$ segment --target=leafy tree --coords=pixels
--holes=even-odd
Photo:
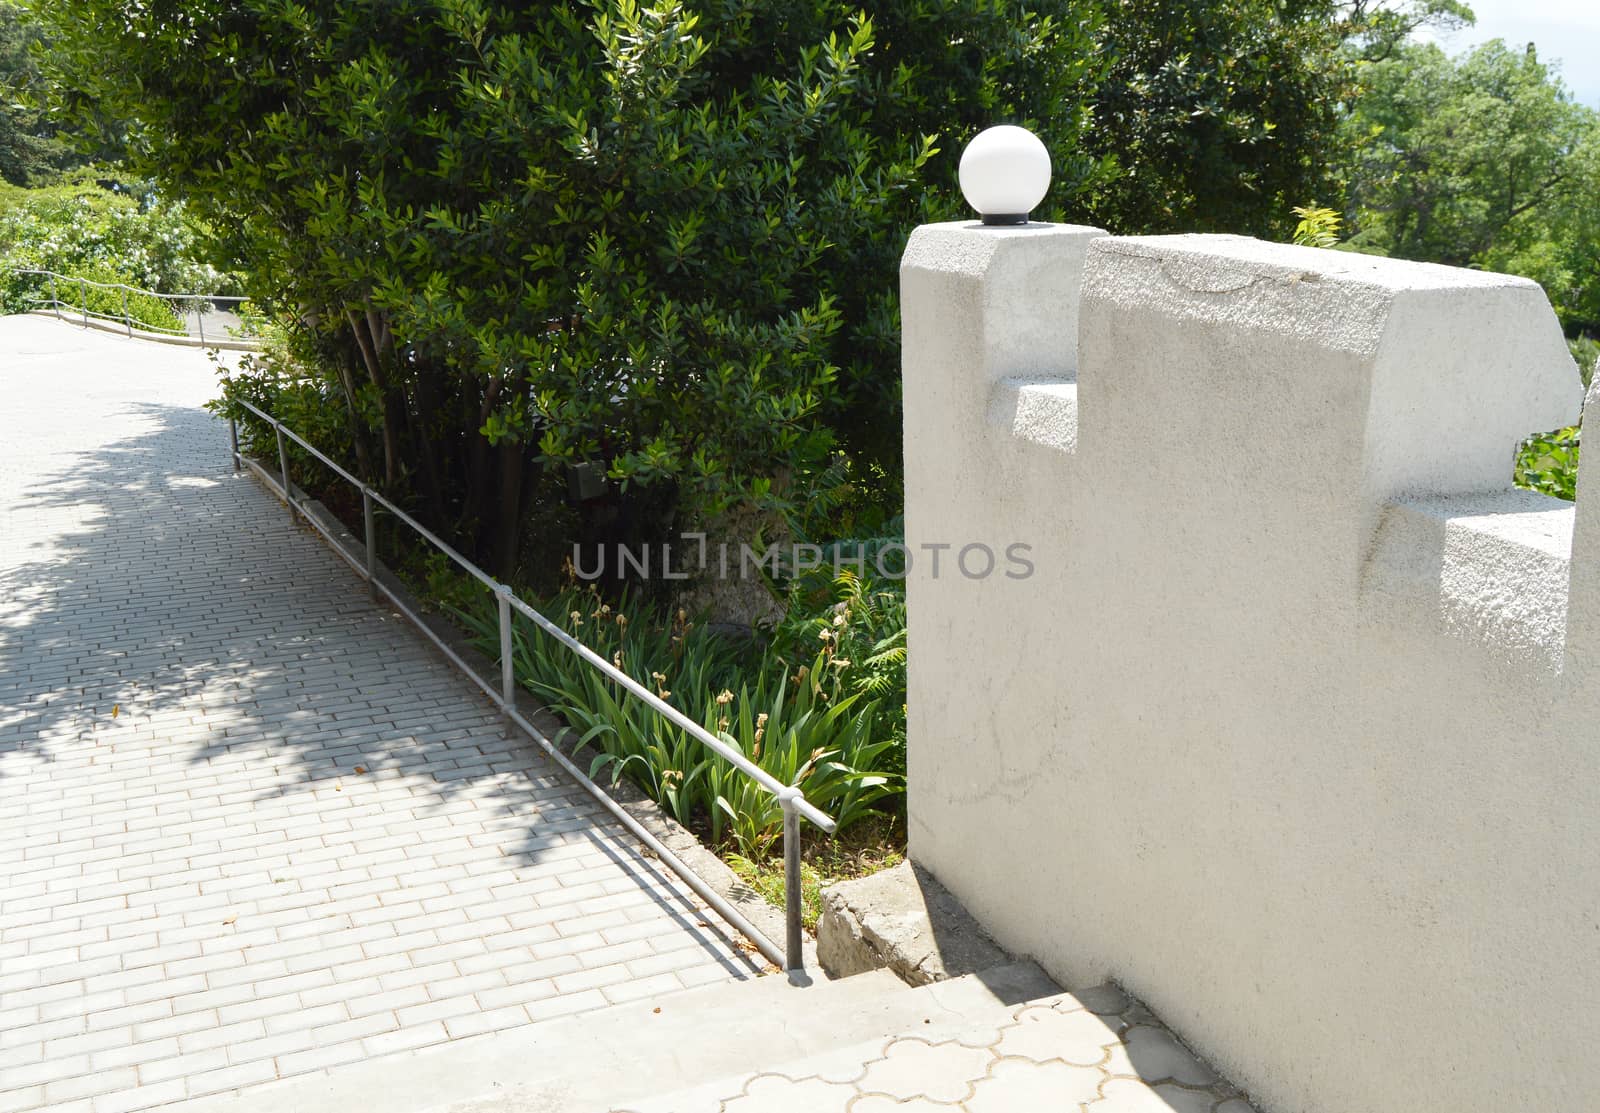
[[[1361,60],[1371,62],[1386,60],[1406,44],[1417,31],[1425,27],[1441,31],[1456,30],[1474,23],[1476,19],[1469,5],[1456,0],[1346,0],[1336,5],[1335,18],[1347,43]]]
[[[1360,249],[1456,265],[1469,265],[1522,250],[1541,238],[1548,213],[1568,200],[1583,181],[1575,156],[1595,127],[1594,113],[1575,102],[1531,48],[1516,52],[1497,39],[1454,61],[1432,43],[1402,47],[1390,59],[1363,67],[1360,94],[1348,123],[1355,156],[1350,172],[1347,209],[1353,244]]]
[[[1593,370],[1593,341],[1587,337],[1600,327],[1600,114],[1573,102],[1557,75],[1541,62],[1533,46],[1517,51],[1496,40],[1453,60],[1433,45],[1407,44],[1359,68],[1360,92],[1348,122],[1353,160],[1347,170],[1349,245],[1359,250],[1519,274],[1540,281],[1565,327],[1586,384]],[[1520,486],[1565,498],[1573,497],[1581,433],[1576,427],[1534,436],[1518,450],[1514,479]]]
[[[1284,233],[1283,215],[1296,201],[1336,193],[1347,135],[1341,127],[1344,108],[1356,93],[1357,64],[1386,57],[1420,28],[1450,29],[1472,23],[1472,11],[1459,0],[1214,0],[1176,5],[1144,0],[1108,0],[1098,48],[1109,60],[1109,69],[1098,93],[1095,126],[1086,137],[1089,147],[1116,166],[1109,185],[1086,209],[1088,218],[1121,233],[1219,231],[1277,237]]]
[[[1479,261],[1486,267],[1534,278],[1542,284],[1569,333],[1592,337],[1600,335],[1600,114],[1585,110],[1589,121],[1579,147],[1561,161],[1562,182],[1552,198],[1517,224],[1514,234],[1485,251]],[[1593,365],[1593,353],[1574,351],[1586,373]]]
[[[1113,158],[1119,172],[1090,208],[1091,218],[1118,232],[1218,231],[1279,235],[1289,206],[1332,189],[1327,173],[1339,130],[1337,108],[1346,80],[1346,64],[1340,48],[1344,31],[1322,0],[1218,0],[1180,6],[1158,0],[1108,0],[1100,49],[1110,60],[1110,70],[1098,95],[1095,126],[1086,138],[1091,151]]]
[[[960,147],[979,127],[1008,118],[1040,129],[1056,160],[1055,187],[1040,211],[1129,230],[1278,231],[1289,204],[1322,194],[1334,133],[1334,93],[1342,87],[1341,29],[1322,0],[1217,0],[1177,9],[1148,0],[1115,0],[1104,22],[1093,0],[894,0],[865,15],[836,0],[709,0],[703,5],[576,0],[531,7],[487,0],[82,2],[48,9],[65,117],[93,136],[124,120],[130,159],[217,231],[217,251],[251,270],[257,299],[291,313],[295,362],[326,370],[307,390],[345,415],[350,451],[367,471],[481,544],[476,554],[510,568],[531,509],[557,503],[569,465],[602,466],[621,490],[592,514],[713,517],[739,503],[812,510],[841,475],[892,507],[898,492],[898,329],[894,269],[909,227],[965,212],[953,186]]]
[[[0,0],[0,180],[24,187],[49,176],[65,162],[65,147],[53,138],[53,130],[38,109],[28,106],[27,99],[38,91],[39,73],[31,52],[42,37],[42,31],[25,10],[5,0]]]
[[[891,469],[897,422],[892,265],[906,229],[927,216],[954,213],[953,155],[979,125],[1010,117],[1042,128],[1058,157],[1056,210],[1096,183],[1100,160],[1076,154],[1098,61],[1090,45],[1094,10],[1067,0],[1021,8],[998,0],[900,0],[867,17],[833,0],[720,0],[697,7],[618,0],[521,5],[488,0],[81,2],[49,9],[64,109],[86,129],[105,116],[129,121],[129,158],[218,229],[219,247],[249,265],[258,295],[296,313],[299,353],[328,368],[327,397],[348,414],[353,450],[393,489],[412,489],[436,517],[479,539],[479,554],[509,568],[530,503],[554,499],[569,464],[597,460],[618,484],[705,517],[743,501],[786,503],[840,441]]]

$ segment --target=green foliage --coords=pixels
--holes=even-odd
[[[32,53],[43,39],[43,31],[26,9],[7,0],[0,0],[0,182],[21,186],[33,185],[49,178],[72,160],[66,146],[55,137],[54,129],[39,109],[28,104],[28,99],[39,91],[40,75]]]
[[[85,0],[41,9],[54,43],[50,69],[62,120],[92,137],[123,140],[134,168],[195,208],[223,252],[249,270],[256,302],[296,322],[287,346],[324,377],[365,473],[465,543],[474,557],[509,577],[573,464],[601,464],[615,485],[609,497],[578,509],[585,539],[628,519],[661,532],[751,506],[804,516],[842,457],[852,477],[852,531],[894,515],[900,479],[896,265],[907,231],[919,222],[963,215],[954,176],[961,145],[982,126],[1008,119],[1039,129],[1054,157],[1054,186],[1040,213],[1102,222],[1119,231],[1216,230],[1281,234],[1288,204],[1321,191],[1344,71],[1339,28],[1324,0],[1218,0],[1186,5],[1086,0],[895,0],[864,12],[840,0],[505,2],[501,0],[404,0],[378,5],[282,0],[178,5]]]
[[[197,238],[180,205],[144,201],[128,192],[113,192],[94,183],[91,171],[82,171],[66,184],[34,189],[13,189],[0,196],[0,312],[19,312],[34,305],[37,298],[48,296],[49,280],[16,273],[26,269],[47,270],[93,282],[119,283],[160,292],[188,292],[193,289],[214,290],[220,279],[215,270],[194,260]],[[127,309],[136,322],[159,331],[182,331],[182,323],[163,300],[129,293]],[[59,298],[81,306],[86,298],[91,311],[118,317],[122,315],[123,293],[57,281]]]
[[[207,405],[215,414],[238,422],[242,452],[276,467],[277,443],[273,429],[237,403],[247,401],[272,414],[332,458],[349,464],[356,459],[344,398],[320,376],[303,370],[279,338],[268,334],[263,352],[242,355],[224,382],[223,396]],[[321,463],[290,440],[286,446],[291,470],[298,485],[313,491],[327,503],[349,493],[349,486],[339,486]],[[440,590],[446,581],[432,575],[426,578],[430,589]]]
[[[1586,389],[1591,384],[1593,375],[1600,360],[1600,342],[1588,334],[1568,340],[1570,351],[1579,369],[1581,379]]]
[[[213,291],[222,279],[214,269],[196,260],[198,238],[181,205],[141,197],[126,191],[112,191],[96,184],[90,171],[80,171],[71,182],[57,186],[13,191],[0,198],[0,252],[11,266],[53,270],[74,275],[88,268],[110,269],[125,275],[131,284],[160,292]]]
[[[1590,337],[1600,330],[1600,112],[1577,103],[1532,46],[1516,51],[1497,39],[1453,59],[1434,45],[1394,41],[1363,53],[1356,98],[1346,124],[1351,156],[1347,169],[1348,247],[1367,252],[1518,274],[1541,282],[1566,330],[1585,385],[1590,383],[1599,348]],[[1578,426],[1533,436],[1518,448],[1513,474],[1517,485],[1564,499],[1574,499],[1581,437]]]
[[[594,592],[570,589],[540,609],[563,628],[784,783],[800,786],[810,802],[835,817],[842,830],[872,815],[904,792],[899,739],[875,734],[876,702],[848,687],[826,650],[795,666],[771,648],[733,640],[711,631],[681,610],[672,615],[624,600],[614,608]],[[782,814],[775,800],[731,765],[632,696],[626,694],[550,636],[520,621],[513,637],[518,680],[568,723],[580,747],[595,747],[590,775],[627,776],[683,823],[705,823],[713,843],[729,841],[748,857],[762,857],[781,832]],[[483,598],[477,607],[452,607],[486,653],[499,655],[498,627],[493,601]]]
[[[1521,487],[1570,501],[1575,499],[1582,427],[1574,426],[1548,433],[1533,436],[1519,446],[1515,464],[1515,483]]]
[[[1348,119],[1347,134],[1353,149],[1346,209],[1351,247],[1380,254],[1522,274],[1542,282],[1569,332],[1600,327],[1600,113],[1574,102],[1562,84],[1532,49],[1514,51],[1496,39],[1455,60],[1432,44],[1397,47],[1384,61],[1361,66],[1359,96]]]
[[[1089,150],[1113,158],[1119,171],[1091,203],[1090,218],[1118,233],[1222,231],[1282,238],[1283,215],[1294,202],[1329,188],[1328,169],[1339,130],[1338,105],[1347,82],[1347,63],[1340,48],[1343,29],[1321,0],[1212,0],[1195,4],[1173,4],[1157,0],[1107,0],[1104,30],[1098,47],[1110,60],[1110,70],[1097,98],[1096,125],[1085,138]]]
[[[725,859],[736,875],[768,903],[776,907],[784,907],[786,899],[786,877],[777,860],[751,859],[735,852],[727,855]],[[801,861],[801,918],[803,926],[814,932],[822,913],[821,890],[828,882],[817,868],[808,861]]]
[[[138,329],[169,334],[183,334],[185,325],[167,301],[145,293],[115,288],[119,285],[130,285],[124,273],[105,263],[94,263],[76,267],[74,277],[86,281],[76,282],[58,279],[53,285],[48,278],[15,274],[9,270],[10,264],[0,265],[0,310],[16,311],[39,306],[38,298],[49,298],[52,284],[62,304],[61,314],[71,320],[79,309],[86,309],[91,318],[122,320],[125,314]]]
[[[757,0],[696,8],[618,0],[521,5],[479,0],[406,0],[381,6],[283,0],[182,6],[87,0],[48,9],[63,112],[84,129],[107,117],[138,120],[128,156],[172,194],[189,200],[251,272],[258,301],[294,308],[327,358],[321,368],[355,414],[364,383],[378,394],[373,464],[392,491],[414,493],[437,523],[456,526],[489,564],[510,567],[527,507],[573,463],[600,460],[616,483],[703,518],[745,501],[781,506],[805,495],[802,485],[839,444],[898,484],[898,360],[893,273],[906,230],[923,219],[961,212],[954,188],[955,154],[978,127],[1008,117],[1040,127],[1057,155],[1057,183],[1046,208],[1057,212],[1099,180],[1100,160],[1077,153],[1100,60],[1091,46],[1095,9],[1077,0],[1052,0],[1021,13],[994,0],[902,0],[865,15],[835,0]]]
[[[1338,212],[1312,202],[1309,206],[1296,206],[1291,211],[1299,218],[1290,241],[1297,245],[1324,248],[1330,248],[1339,244],[1339,231],[1342,219]]]
[[[810,653],[820,653],[845,691],[871,701],[876,706],[873,735],[895,742],[890,754],[898,760],[897,771],[904,772],[907,690],[907,616],[904,579],[879,579],[871,573],[880,547],[891,539],[874,542],[841,542],[826,554],[827,565],[797,578],[788,587],[788,604],[784,620],[773,631],[773,648],[788,661],[803,659]],[[848,559],[861,558],[864,572],[842,565],[836,575],[831,564],[835,553]]]
[[[1569,334],[1600,334],[1600,113],[1585,109],[1587,128],[1579,147],[1560,161],[1563,181],[1550,200],[1536,209],[1514,229],[1515,233],[1483,254],[1483,266],[1533,278],[1543,285]],[[1592,366],[1592,358],[1584,362],[1586,370]]]
[[[1437,32],[1449,32],[1473,24],[1475,17],[1470,7],[1459,0],[1345,0],[1335,6],[1335,17],[1353,55],[1361,61],[1374,62],[1387,59],[1410,40],[1414,33],[1425,27]]]
[[[1355,242],[1379,246],[1388,254],[1468,266],[1485,252],[1531,231],[1541,208],[1569,187],[1565,157],[1576,149],[1592,121],[1532,51],[1513,51],[1497,39],[1454,61],[1434,44],[1406,46],[1386,61],[1362,67],[1361,93],[1348,122],[1357,155],[1349,191]]]
[[[822,913],[821,890],[839,881],[854,879],[895,866],[902,861],[905,844],[904,832],[890,823],[864,823],[855,828],[849,836],[827,841],[812,839],[804,843],[801,867],[802,923],[813,932]],[[786,878],[781,858],[750,859],[736,853],[728,853],[723,858],[738,876],[772,905],[784,907]]]

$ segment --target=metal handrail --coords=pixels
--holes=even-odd
[[[220,303],[243,304],[251,299],[243,296],[192,293],[170,294],[147,290],[124,283],[106,283],[42,269],[20,268],[11,273],[41,277],[49,279],[49,296],[30,298],[35,307],[53,309],[58,319],[64,319],[61,314],[63,307],[81,318],[86,327],[91,318],[123,325],[131,339],[136,322],[140,331],[178,338],[189,338],[188,329],[179,330],[135,320],[129,313],[128,294],[136,294],[172,302],[196,302],[213,305]],[[120,291],[122,295],[122,314],[114,315],[93,311],[88,308],[87,292],[90,288]],[[58,292],[58,282],[76,287],[81,293],[80,304],[62,300]],[[206,346],[204,314],[199,308],[194,311],[199,331],[198,339],[201,346]],[[245,340],[238,342],[248,344],[253,342]]]
[[[800,818],[804,817],[827,834],[836,831],[836,821],[807,801],[799,787],[786,785],[558,626],[391,501],[262,408],[239,398],[236,403],[273,428],[278,445],[279,480],[239,451],[237,419],[229,419],[234,471],[247,464],[280,492],[293,522],[298,515],[314,527],[367,582],[374,599],[381,592],[471,679],[571,777],[591,794],[731,925],[747,936],[764,956],[794,976],[804,971],[801,909]],[[781,950],[594,782],[517,710],[512,638],[514,611],[522,614],[601,673],[757,783],[780,803],[784,819],[785,947]],[[502,675],[499,692],[473,669],[377,575],[375,510],[380,505],[490,590],[497,600]],[[365,566],[357,562],[323,524],[295,502],[289,475],[286,439],[294,442],[362,493],[365,542]]]

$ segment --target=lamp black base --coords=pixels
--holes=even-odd
[[[992,226],[1013,226],[1026,224],[1029,220],[1029,212],[1019,214],[983,214],[982,219],[982,224]]]

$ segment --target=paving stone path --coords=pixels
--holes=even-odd
[[[255,481],[230,473],[226,427],[198,407],[217,390],[206,358],[36,318],[0,318],[0,1110],[120,1111],[183,1103],[362,1060],[753,973],[751,964],[694,901],[536,754],[507,739],[492,708],[399,618],[373,604],[347,568]]]
[[[1007,1015],[948,1037],[899,1036],[841,1049],[784,1069],[754,1071],[737,1078],[630,1105],[615,1113],[1114,1113],[1257,1113],[1242,1093],[1193,1056],[1147,1008],[1111,985],[1074,994],[1065,993],[1016,1008]]]

